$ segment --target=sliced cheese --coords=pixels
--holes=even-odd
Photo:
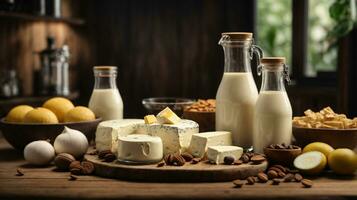
[[[210,162],[216,164],[220,164],[224,163],[224,157],[229,156],[233,157],[236,160],[240,158],[243,153],[243,149],[241,147],[233,146],[209,146],[207,150],[207,157]]]
[[[96,145],[96,149],[99,151],[110,150],[114,153],[118,152],[117,151],[118,141],[118,137],[121,136],[126,136],[132,134],[146,134],[146,128],[144,122],[144,120],[140,119],[123,119],[119,120],[114,120],[104,121],[99,124],[96,131],[96,135],[95,139]]]
[[[161,124],[174,124],[178,123],[181,119],[168,107],[166,107],[166,108],[158,113],[156,117],[157,117],[158,122]]]
[[[157,162],[161,160],[163,156],[163,146],[161,138],[153,136],[139,134],[130,135],[118,138],[118,160],[125,162],[144,163],[150,163]]]
[[[146,115],[144,118],[145,124],[152,124],[157,122],[157,118],[153,115]]]
[[[180,120],[178,123],[174,124],[155,124],[147,125],[147,130],[149,135],[156,136],[160,137],[162,140],[164,149],[164,153],[165,155],[169,153],[180,153],[185,152],[188,148],[193,134],[198,133],[199,129],[199,125],[195,122],[191,120]]]
[[[211,146],[232,145],[232,135],[230,132],[224,131],[217,131],[213,132],[206,132],[194,134],[192,137],[189,148],[189,152],[195,157],[204,157],[205,154],[207,150],[207,147]]]

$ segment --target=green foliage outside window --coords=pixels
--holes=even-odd
[[[310,76],[316,76],[318,72],[335,71],[337,64],[337,48],[336,43],[339,38],[347,34],[353,28],[356,23],[356,10],[355,5],[357,0],[308,0],[309,9],[308,17],[307,60],[305,71],[305,75]],[[265,56],[286,56],[288,64],[291,64],[292,30],[292,0],[257,0],[257,31],[258,33],[257,42],[264,50]]]
[[[263,48],[265,56],[283,56],[287,58],[287,64],[291,63],[292,30],[292,0],[258,0],[257,3],[257,35],[258,33],[257,42],[258,45]]]

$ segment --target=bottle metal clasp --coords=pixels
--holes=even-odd
[[[287,66],[284,62],[283,67],[283,74],[284,78],[288,84],[289,85],[291,81],[289,74],[289,70],[288,65]]]

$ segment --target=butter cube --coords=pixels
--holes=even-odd
[[[170,108],[166,107],[165,109],[158,113],[156,117],[157,117],[157,121],[161,124],[175,124],[179,122],[181,120]]]
[[[157,122],[157,118],[153,115],[147,115],[144,117],[145,123],[146,124],[152,124]]]

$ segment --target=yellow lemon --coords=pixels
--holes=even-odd
[[[10,111],[7,115],[5,119],[6,121],[11,122],[23,122],[24,120],[25,115],[30,111],[34,109],[33,107],[26,105],[18,105],[10,110]]]
[[[327,161],[326,156],[322,153],[318,151],[312,151],[304,153],[303,153],[296,157],[294,161],[294,166],[301,171],[306,174],[311,175],[316,175],[322,172],[324,169],[327,163]]]
[[[70,110],[74,108],[74,107],[73,103],[69,100],[65,98],[61,97],[55,97],[46,101],[43,105],[43,107],[48,109],[52,111],[57,117],[59,121],[59,122],[63,122],[65,114]]]
[[[328,160],[329,160],[329,166],[335,173],[343,175],[353,174],[357,168],[357,155],[352,150],[345,148],[339,148],[341,149],[337,149],[330,153]]]
[[[335,149],[329,145],[325,143],[319,142],[314,142],[309,144],[303,148],[303,153],[313,151],[318,151],[322,153],[326,156],[327,159],[329,155],[329,153],[330,153]]]
[[[90,121],[95,119],[95,115],[89,108],[82,106],[78,106],[74,108],[67,112],[64,118],[64,121],[67,122],[75,122],[86,121]]]
[[[58,123],[58,120],[55,114],[50,110],[45,108],[39,107],[40,108],[36,108],[30,111],[25,115],[24,122],[29,123],[41,123],[45,124]]]

